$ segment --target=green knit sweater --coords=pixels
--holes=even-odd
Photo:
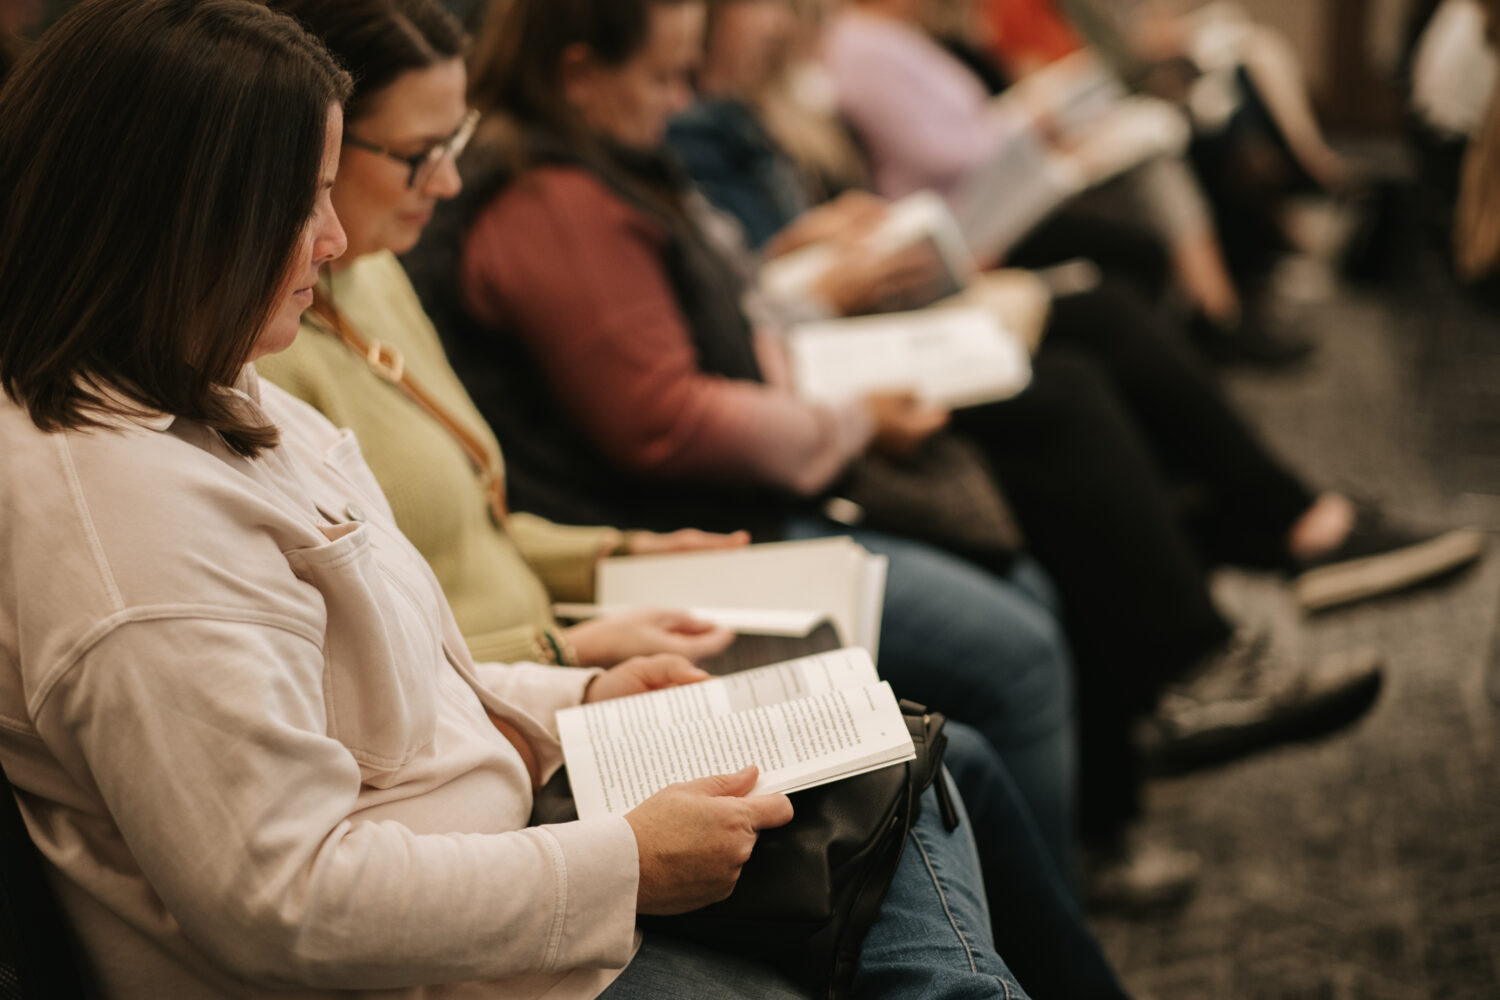
[[[376,373],[336,336],[308,317],[291,349],[256,362],[260,374],[318,409],[336,425],[351,429],[390,502],[402,530],[425,556],[441,583],[476,660],[557,662],[557,650],[566,650],[550,611],[551,601],[592,601],[595,560],[619,545],[621,537],[614,529],[562,526],[525,513],[513,514],[504,528],[492,519],[478,473],[452,434],[395,386]],[[324,285],[340,312],[366,340],[381,342],[401,352],[409,376],[484,442],[498,465],[500,448],[449,364],[438,337],[396,257],[384,252],[363,256]]]

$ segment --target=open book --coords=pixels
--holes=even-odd
[[[754,763],[761,771],[754,793],[795,792],[915,758],[914,747],[896,699],[888,684],[879,680],[869,655],[860,648],[848,648],[698,683],[561,710],[556,717],[579,819],[590,819],[625,813],[669,784],[735,771]]]
[[[833,625],[843,645],[860,646],[877,655],[887,564],[886,558],[869,552],[846,536],[833,538],[751,545],[742,548],[643,556],[625,556],[602,560],[597,573],[595,605],[558,605],[555,610],[560,618],[589,618],[641,607],[683,608],[708,621],[751,634],[804,638],[825,620]]]
[[[1027,386],[1032,376],[1028,348],[1003,326],[993,310],[982,306],[964,306],[799,324],[788,332],[787,341],[793,380],[799,395],[809,399],[837,404],[878,391],[914,391],[922,400],[951,409],[1010,398]]]
[[[897,308],[914,310],[961,292],[976,272],[976,265],[964,235],[944,200],[932,191],[920,191],[892,204],[883,220],[867,238],[867,248],[877,254],[890,256],[916,246],[925,246],[935,263],[933,283],[908,300],[897,303]],[[818,283],[838,261],[840,251],[827,243],[814,243],[767,261],[760,269],[758,284],[761,293],[773,303],[797,304],[816,297]]]
[[[1103,183],[1155,157],[1183,152],[1190,138],[1188,125],[1179,111],[1159,100],[1131,95],[1106,67],[1085,52],[1029,74],[992,101],[997,112],[1046,121],[1046,130],[1036,127],[1016,132],[967,173],[953,192],[949,204],[972,254],[984,266],[992,266],[1061,205],[1086,190]]]

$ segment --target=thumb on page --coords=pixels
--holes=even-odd
[[[759,776],[759,769],[754,765],[749,765],[739,771],[727,774],[711,775],[684,783],[683,787],[687,790],[701,794],[712,796],[744,797],[753,789]]]

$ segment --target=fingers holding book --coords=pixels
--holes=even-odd
[[[729,897],[761,831],[783,825],[791,821],[794,809],[786,795],[749,795],[759,777],[759,769],[752,765],[732,774],[715,775],[668,786],[624,815],[636,836],[639,859],[638,913],[660,915],[684,913]]]

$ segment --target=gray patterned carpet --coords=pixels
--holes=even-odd
[[[1422,998],[1500,998],[1500,655],[1496,651],[1500,587],[1499,548],[1476,571],[1434,589],[1304,621],[1274,579],[1233,573],[1216,580],[1216,591],[1239,618],[1270,623],[1287,661],[1353,645],[1376,645],[1388,659],[1387,685],[1373,714],[1350,731],[1316,746],[1289,748],[1213,772],[1152,785],[1149,826],[1153,834],[1201,852],[1210,864],[1200,892],[1182,911],[1144,921],[1099,917],[1094,923],[1127,984],[1142,1000],[1271,1000],[1418,1000]],[[1308,370],[1288,375],[1235,375],[1229,388],[1272,442],[1312,481],[1378,499],[1391,514],[1425,523],[1468,523],[1500,531],[1500,312],[1487,312],[1459,298],[1435,263],[1420,263],[1384,287],[1355,289],[1329,283],[1315,264],[1284,273],[1276,303],[1284,316],[1317,332],[1323,348]]]

